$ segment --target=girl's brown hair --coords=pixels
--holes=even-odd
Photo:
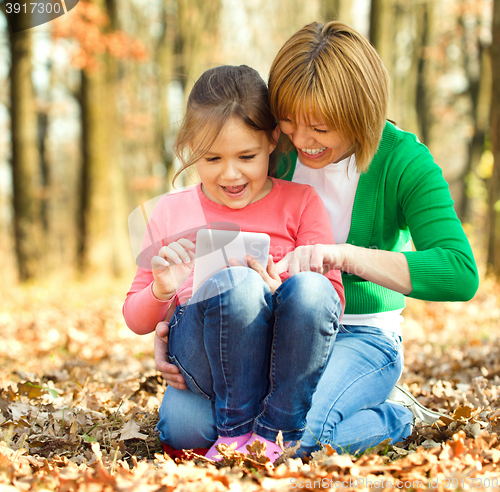
[[[270,142],[275,142],[273,132],[278,124],[270,109],[267,86],[257,71],[245,65],[239,66],[221,66],[210,69],[203,73],[196,82],[188,98],[186,112],[173,146],[174,153],[181,162],[182,167],[173,178],[174,181],[183,170],[191,166],[208,152],[226,122],[232,118],[238,118],[250,131],[264,132]],[[269,174],[274,175],[276,171],[276,149],[270,156]],[[192,146],[196,140],[196,147]]]
[[[271,109],[278,120],[289,118],[293,120],[312,117],[324,122],[331,129],[337,131],[346,139],[352,143],[355,153],[358,170],[366,171],[378,148],[384,127],[389,96],[389,77],[381,59],[371,44],[362,36],[349,26],[337,21],[332,21],[326,24],[313,23],[306,26],[290,38],[279,51],[271,67],[268,84]]]

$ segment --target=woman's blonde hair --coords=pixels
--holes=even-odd
[[[349,26],[337,21],[331,21],[326,24],[316,23],[309,24],[295,34],[286,42],[277,55],[271,67],[268,84],[271,109],[278,120],[289,119],[293,121],[303,117],[308,121],[312,117],[325,123],[330,129],[337,131],[347,140],[351,142],[355,151],[357,167],[361,172],[366,171],[378,148],[384,127],[389,96],[389,79],[387,71],[381,59],[371,43]]]
[[[183,170],[195,163],[209,151],[226,122],[232,118],[238,118],[249,131],[264,132],[270,142],[276,143],[273,133],[277,126],[277,122],[272,113],[269,105],[268,92],[265,82],[257,71],[245,65],[237,66],[224,65],[210,69],[203,73],[196,82],[189,96],[185,115],[174,142],[173,149],[175,154],[182,164],[181,168],[174,177],[173,182]],[[276,149],[270,156],[269,174],[274,175],[276,171]]]

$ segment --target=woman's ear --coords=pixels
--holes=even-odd
[[[277,125],[272,134],[273,139],[271,152],[274,151],[278,143],[280,134],[280,129],[279,125]]]

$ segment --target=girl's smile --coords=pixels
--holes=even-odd
[[[272,182],[268,177],[269,155],[274,149],[277,144],[269,141],[265,133],[251,131],[241,122],[236,118],[232,118],[225,124],[208,152],[196,162],[196,167],[202,183],[202,191],[210,199],[218,204],[222,204],[234,209],[240,209],[262,198],[272,190]],[[276,132],[276,139],[279,132],[277,127]],[[196,141],[192,144],[196,146]]]
[[[224,186],[223,187],[224,191],[228,193],[234,197],[234,196],[239,195],[244,191],[248,184],[249,183],[246,183],[242,185]]]

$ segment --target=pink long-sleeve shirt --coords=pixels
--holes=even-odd
[[[195,243],[197,231],[201,228],[228,229],[227,224],[236,224],[242,231],[267,233],[270,237],[270,252],[276,264],[289,252],[302,245],[321,244],[334,244],[334,238],[327,212],[323,203],[314,189],[309,186],[272,178],[273,188],[265,197],[240,209],[232,209],[224,205],[215,203],[204,195],[199,184],[181,191],[163,196],[159,201],[149,219],[141,253],[138,259],[139,266],[123,307],[124,318],[130,329],[140,335],[153,332],[158,322],[170,318],[176,306],[188,300],[192,296],[193,272],[179,288],[174,297],[168,301],[159,300],[153,295],[152,286],[154,281],[151,269],[151,258],[156,255],[161,247],[181,238],[186,238]],[[343,311],[345,303],[344,291],[340,271],[332,270],[326,275],[339,295]],[[286,280],[288,274],[281,274],[282,280]]]

